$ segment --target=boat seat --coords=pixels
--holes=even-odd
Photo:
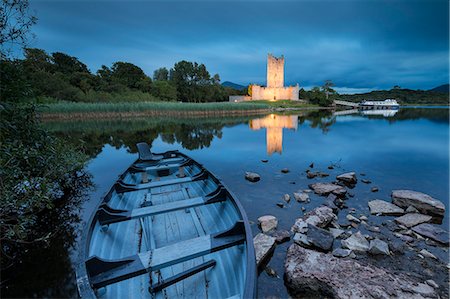
[[[162,155],[155,155],[151,152],[150,147],[147,143],[143,142],[136,144],[139,154],[139,160],[144,161],[159,161],[163,159],[165,157]]]
[[[128,210],[119,210],[111,208],[105,203],[97,210],[97,219],[101,225],[108,225],[114,223],[145,217],[151,216],[164,213],[210,204],[227,200],[227,194],[226,190],[223,186],[219,186],[216,190],[203,197],[197,197],[168,203]]]
[[[87,271],[90,278],[91,284],[96,289],[140,275],[174,265],[189,260],[244,243],[246,239],[245,230],[243,221],[237,221],[233,227],[223,232],[199,237],[179,242],[166,246],[158,248],[132,256],[115,260],[104,260],[96,256],[91,257],[85,262]]]

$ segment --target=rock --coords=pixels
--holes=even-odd
[[[371,214],[390,215],[403,215],[405,211],[401,208],[391,203],[381,200],[373,200],[368,202]]]
[[[265,233],[270,231],[276,229],[277,225],[278,225],[278,221],[276,217],[271,215],[266,215],[258,218],[258,224],[261,228],[262,232]]]
[[[311,168],[314,168],[314,163],[312,163],[308,166]]]
[[[302,212],[305,212],[306,210],[306,208],[302,206],[301,208]]]
[[[326,252],[331,250],[332,248],[333,243],[334,239],[332,234],[328,231],[310,224],[308,225],[307,238],[308,242],[313,246],[321,250]]]
[[[349,249],[356,251],[360,251],[364,252],[369,250],[369,243],[362,234],[359,231],[346,239],[341,241],[342,246]]]
[[[356,173],[354,172],[350,172],[342,174],[341,174],[337,176],[336,177],[337,180],[348,184],[356,184],[357,182]]]
[[[409,228],[410,227],[423,223],[428,222],[432,219],[432,216],[414,213],[409,213],[395,219],[396,222]]]
[[[290,181],[289,184],[296,184],[296,182],[294,181]]]
[[[317,175],[322,178],[323,177],[327,177],[330,175],[328,173],[320,172],[318,172]]]
[[[411,206],[410,206],[404,211],[407,213],[419,213],[419,212],[415,207]]]
[[[434,290],[430,291],[417,283],[416,278],[408,276],[404,274],[395,274],[384,269],[371,265],[363,265],[352,259],[343,259],[335,257],[331,254],[327,254],[303,248],[294,243],[288,249],[285,261],[285,282],[293,298],[303,297],[308,294],[308,298],[335,298],[339,299],[368,298],[423,298],[423,296],[437,296]],[[412,291],[415,287],[416,292]],[[417,295],[419,293],[424,295]]]
[[[271,235],[276,239],[276,243],[279,244],[286,242],[290,240],[290,236],[291,236],[290,232],[286,230],[280,230],[275,232]]]
[[[288,168],[284,168],[280,171],[283,173],[289,173],[289,169]]]
[[[329,183],[313,183],[315,184],[310,184],[309,187],[317,194],[322,196],[326,196],[331,193],[332,193],[338,196],[345,195],[346,191],[347,192],[345,188],[341,186],[335,184]]]
[[[418,295],[422,295],[425,297],[431,297],[435,298],[436,296],[436,294],[434,288],[433,288],[427,284],[421,283],[419,283],[414,285],[410,288],[405,288],[405,290],[409,291],[417,296]]]
[[[308,223],[307,223],[302,219],[304,218],[297,218],[293,226],[291,227],[291,231],[295,233],[306,233],[308,229]]]
[[[340,257],[343,258],[348,256],[353,252],[349,249],[337,248],[334,251],[333,249],[332,255],[336,257]]]
[[[277,206],[281,208],[284,208],[286,206],[284,205],[286,204],[280,202],[276,203]]]
[[[329,165],[327,168],[331,170],[335,168],[334,167],[333,165]]]
[[[360,223],[361,221],[361,220],[357,218],[350,214],[349,213],[346,217],[346,219],[353,222]]]
[[[368,229],[369,231],[379,233],[381,231],[380,227],[376,226],[372,226],[368,227]]]
[[[266,163],[269,161],[266,159],[262,159],[261,162]]]
[[[437,257],[425,249],[422,249],[419,253],[423,255],[425,257],[430,257],[428,258],[436,259],[437,261]]]
[[[363,215],[358,218],[362,221],[368,221],[368,218],[364,215]]]
[[[333,213],[338,213],[339,209],[336,205],[333,200],[331,200],[328,198],[327,198],[322,205],[325,206],[326,206],[332,209]]]
[[[310,247],[311,244],[309,242],[306,234],[300,233],[295,233],[294,237],[293,238],[294,242],[299,245],[305,247]]]
[[[394,190],[391,195],[392,201],[395,204],[401,207],[406,208],[412,206],[422,213],[427,215],[438,216],[442,217],[445,213],[445,208],[444,204],[440,201],[426,194],[420,192],[409,190]]]
[[[370,184],[372,182],[370,180],[366,179],[361,179],[362,182],[366,184]]]
[[[429,279],[430,280],[426,280],[425,282],[432,287],[436,289],[440,288],[439,287],[437,283],[433,280]]]
[[[333,212],[331,208],[324,206],[320,206],[305,214],[302,218],[298,218],[294,224],[291,228],[292,233],[293,232],[306,233],[308,225],[309,224],[322,228],[326,226],[333,220],[337,218]]]
[[[288,203],[290,202],[290,198],[291,199],[289,194],[284,194],[283,196],[283,200]]]
[[[267,274],[272,277],[278,277],[278,276],[275,270],[267,266],[266,265],[265,269],[264,269]]]
[[[318,174],[314,172],[310,172],[309,169],[306,173],[306,175],[308,179],[311,179],[315,178]]]
[[[245,172],[245,179],[246,179],[251,182],[256,182],[260,180],[260,175],[256,173],[252,172]]]
[[[371,190],[371,192],[378,192],[379,190],[379,188],[377,187],[372,187]]]
[[[434,225],[426,223],[424,224],[420,224],[412,228],[413,231],[422,236],[427,237],[435,241],[444,245],[450,245],[449,234],[446,230],[441,229],[438,225]]]
[[[394,254],[403,255],[405,252],[406,247],[404,243],[401,241],[397,240],[389,243],[389,247],[390,251],[394,253]]]
[[[369,253],[373,254],[374,255],[390,255],[389,248],[387,243],[383,241],[378,239],[373,239],[375,240],[371,240],[369,246]]]
[[[335,228],[330,228],[329,230],[333,237],[336,238],[337,238],[344,234],[345,232],[344,230]]]
[[[293,194],[296,201],[299,202],[308,202],[310,198],[309,199],[309,195],[303,192],[299,193],[300,192],[294,192]]]
[[[273,237],[263,234],[264,233],[260,233],[255,236],[253,240],[254,244],[256,260],[258,267],[272,254],[274,249],[276,245],[275,243],[276,239]]]

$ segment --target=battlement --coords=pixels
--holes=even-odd
[[[272,88],[270,87],[277,88],[284,87],[284,65],[285,61],[283,55],[279,58],[272,55],[273,54],[268,54],[267,65],[267,87]]]

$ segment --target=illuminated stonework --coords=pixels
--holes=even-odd
[[[270,155],[275,152],[282,154],[283,130],[285,128],[292,129],[296,130],[298,125],[298,116],[295,115],[289,116],[271,114],[263,118],[255,119],[250,121],[250,128],[253,130],[258,130],[266,127],[266,135],[267,153]]]

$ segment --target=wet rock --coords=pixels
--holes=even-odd
[[[277,272],[273,269],[270,267],[266,266],[265,269],[264,269],[267,274],[271,277],[278,277]]]
[[[329,165],[327,168],[331,170],[335,168],[334,167],[333,165]]]
[[[285,206],[285,204],[283,203],[278,202],[280,203],[276,203],[277,206],[281,208],[284,208]]]
[[[308,166],[311,168],[314,168],[314,163],[312,163]]]
[[[293,297],[301,297],[307,294],[311,297],[347,299],[352,298],[422,298],[418,293],[428,296],[437,296],[433,288],[431,291],[418,284],[414,278],[401,274],[396,275],[390,271],[371,265],[363,265],[352,259],[343,259],[332,256],[332,254],[327,254],[303,248],[294,243],[288,249],[285,261],[285,282]]]
[[[361,183],[362,182],[366,184],[370,184],[372,182],[370,180],[366,179],[361,179]]]
[[[314,172],[310,172],[309,169],[306,173],[306,175],[308,179],[312,179],[316,177],[317,177],[318,174]]]
[[[279,244],[289,241],[291,236],[290,232],[286,230],[280,230],[275,232],[271,235],[276,239],[276,243]]]
[[[289,173],[289,169],[288,168],[284,168],[280,171],[283,173]]]
[[[294,224],[291,228],[291,232],[296,232],[305,233],[307,230],[308,224],[314,225],[318,227],[322,228],[328,225],[331,221],[336,219],[336,215],[333,212],[331,208],[324,206],[320,206],[305,214],[302,218],[298,218]]]
[[[258,218],[258,224],[261,228],[262,232],[265,233],[270,231],[276,229],[277,225],[278,225],[278,221],[276,217],[271,215],[266,215]]]
[[[303,192],[294,192],[293,194],[296,201],[299,202],[308,202],[310,199],[308,194]]]
[[[354,172],[347,172],[349,173],[344,173],[337,176],[336,177],[337,180],[348,184],[356,184],[357,182],[356,173]]]
[[[406,292],[407,291],[408,291],[414,294],[415,296],[420,295],[424,297],[429,297],[436,298],[437,296],[435,291],[434,288],[433,288],[427,284],[423,283],[413,284],[410,288],[404,288]]]
[[[372,187],[371,190],[371,192],[378,192],[379,190],[379,188],[377,187]]]
[[[359,231],[346,239],[341,241],[342,246],[346,248],[350,249],[354,251],[360,251],[365,252],[369,250],[369,243],[363,235],[359,232]]]
[[[346,217],[346,219],[352,222],[360,223],[361,221],[361,220],[357,218],[350,214],[349,213]]]
[[[299,245],[304,247],[308,247],[309,248],[311,244],[309,242],[306,234],[300,233],[295,233],[294,237],[293,238],[294,242]]]
[[[266,159],[262,159],[261,162],[266,163],[269,161]]]
[[[362,221],[368,221],[368,218],[364,215],[363,215],[358,218]]]
[[[426,194],[420,192],[409,190],[394,190],[391,195],[392,201],[395,204],[401,207],[406,208],[412,206],[422,213],[424,214],[436,216],[444,216],[445,212],[445,208],[444,204],[440,201]]]
[[[345,231],[341,229],[334,228],[330,228],[329,230],[332,235],[334,238],[338,238],[345,233]]]
[[[339,209],[334,202],[334,200],[330,199],[330,195],[329,195],[322,205],[326,206],[332,209],[334,213],[338,213]]]
[[[266,261],[273,252],[274,249],[276,245],[276,240],[275,238],[262,233],[260,233],[255,236],[253,240],[254,244],[256,260],[258,267],[265,261]]]
[[[433,280],[429,279],[431,280],[427,280],[425,281],[426,283],[427,284],[432,287],[436,289],[440,288],[439,287],[437,283]]]
[[[409,228],[410,227],[415,226],[422,223],[429,222],[432,218],[432,216],[414,213],[409,213],[395,219],[396,222]]]
[[[380,227],[376,226],[371,226],[367,228],[369,231],[379,233],[381,231]]]
[[[245,179],[246,179],[251,182],[256,182],[260,180],[260,175],[256,173],[252,172],[245,172]]]
[[[394,237],[395,236],[399,238],[403,241],[409,243],[415,241],[413,240],[415,239],[410,236],[398,233],[394,233]]]
[[[293,226],[291,227],[291,231],[295,233],[306,233],[308,229],[308,223],[307,223],[302,219],[304,218],[297,218]]]
[[[289,203],[291,198],[289,194],[284,194],[283,196],[283,200],[288,203]]]
[[[331,193],[332,193],[337,196],[340,196],[345,195],[346,191],[347,192],[345,188],[341,186],[335,184],[329,183],[322,183],[318,183],[310,184],[309,187],[317,194],[322,196],[326,196]]]
[[[387,243],[379,239],[373,239],[375,240],[371,240],[369,246],[369,253],[375,255],[390,255],[389,248]]]
[[[380,215],[403,215],[405,211],[401,208],[391,203],[381,200],[373,200],[368,202],[371,214]]]
[[[302,212],[305,212],[306,210],[306,208],[302,206],[301,209]]]
[[[426,257],[430,258],[438,260],[437,259],[437,257],[425,249],[422,249],[419,253],[425,257]]]
[[[313,246],[318,249],[326,252],[331,250],[333,243],[334,239],[332,234],[328,231],[310,224],[308,225],[307,238],[308,242]]]
[[[427,237],[435,241],[444,245],[448,245],[450,244],[449,233],[446,231],[442,229],[437,225],[435,225],[424,223],[426,224],[420,224],[412,228],[413,231],[422,236]]]
[[[391,231],[396,232],[403,230],[401,229],[403,228],[400,228],[397,224],[390,220],[387,221],[382,223],[383,226],[387,226],[385,227]]]
[[[333,256],[343,258],[349,256],[352,252],[353,251],[349,249],[337,248],[333,250],[332,254]]]

